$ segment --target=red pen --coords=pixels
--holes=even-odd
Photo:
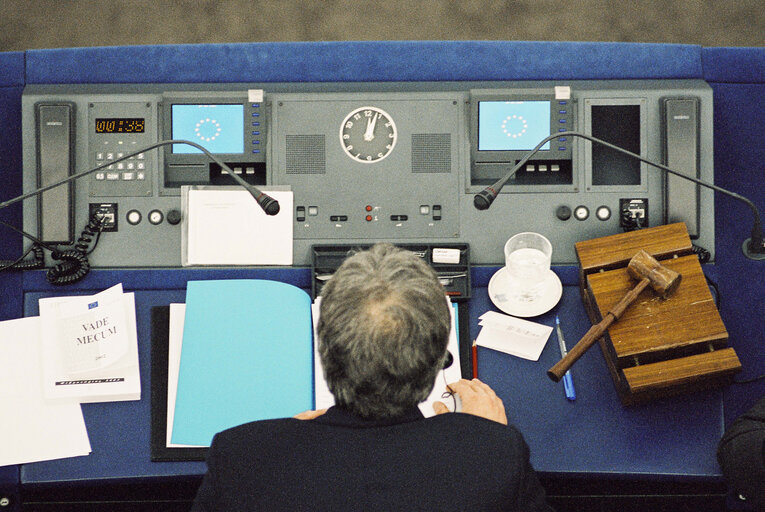
[[[477,345],[475,340],[474,339],[472,346],[472,364],[473,378],[478,378],[478,373],[477,350]]]

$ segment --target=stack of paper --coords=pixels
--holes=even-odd
[[[82,403],[131,400],[139,400],[141,395],[134,297],[134,293],[123,293],[122,285],[118,284],[96,295],[43,298],[39,300],[41,327],[43,381],[44,396],[49,399],[66,398],[76,399]]]
[[[534,361],[538,360],[552,331],[551,327],[492,311],[488,311],[478,318],[481,330],[476,340],[477,345],[507,353],[516,356]]]
[[[4,411],[4,418],[0,423],[0,466],[26,463],[70,457],[88,455],[91,449],[79,402],[72,400],[50,402],[43,399],[42,382],[40,367],[40,317],[29,317],[0,322],[0,410]]]
[[[182,254],[184,266],[201,265],[291,265],[293,257],[293,192],[268,190],[268,195],[279,202],[280,212],[275,216],[266,215],[262,208],[255,202],[250,192],[238,186],[231,187],[183,186],[182,190],[184,210],[182,236]]]
[[[91,449],[80,403],[140,399],[140,385],[134,295],[123,291],[120,284],[94,295],[44,298],[39,301],[40,316],[0,322],[0,410],[9,412],[7,421],[0,421],[0,466],[88,455]]]

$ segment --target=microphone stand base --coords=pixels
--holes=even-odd
[[[763,248],[762,252],[753,252],[750,247],[751,243],[751,238],[747,238],[744,242],[742,246],[742,250],[745,256],[750,259],[755,260],[765,260],[765,248]]]

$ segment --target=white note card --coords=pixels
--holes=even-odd
[[[189,187],[184,192],[183,265],[291,265],[293,260],[293,193],[289,191],[266,191],[268,195],[279,202],[280,210],[277,215],[267,216],[249,192],[241,187]]]
[[[492,311],[488,311],[478,318],[481,330],[476,340],[477,345],[507,353],[519,357],[535,361],[538,360],[552,331],[552,327]]]

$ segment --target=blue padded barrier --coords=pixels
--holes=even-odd
[[[0,87],[21,86],[25,84],[25,52],[2,52],[0,55]]]
[[[21,193],[21,96],[25,79],[25,54],[21,52],[6,52],[0,54],[0,202],[13,198]],[[21,275],[2,272],[0,276],[0,320],[20,317],[22,313],[21,290]],[[5,227],[0,226],[0,260],[13,260],[21,255],[21,237]],[[21,208],[19,204],[0,211],[0,220],[15,226],[21,226]]]
[[[21,96],[23,89],[20,85],[9,87],[0,87],[0,132],[2,139],[0,146],[0,202],[13,198],[21,194],[22,188],[21,123]],[[6,227],[0,226],[0,260],[19,257],[22,248],[21,237]],[[18,203],[0,211],[0,220],[16,227],[21,227],[21,205]]]
[[[717,48],[702,48],[703,77],[709,82],[730,83],[765,83],[765,49],[761,48],[741,47],[721,47]]]
[[[0,135],[0,203],[19,194],[21,190],[21,132],[20,128],[21,94],[24,83],[24,52],[0,52]],[[17,274],[0,273],[0,320],[20,317],[22,313],[22,297],[21,276]],[[0,468],[0,501],[4,498],[9,499],[8,512],[20,510],[19,495],[19,466],[6,466]],[[0,226],[0,260],[18,257],[21,246],[19,238],[9,230]],[[16,226],[20,225],[20,208],[11,208],[0,213],[0,220]]]
[[[702,53],[704,76],[714,90],[715,162],[715,184],[746,196],[756,204],[761,215],[765,214],[765,147],[762,143],[762,119],[765,114],[765,48],[703,48]],[[765,299],[762,294],[765,283],[765,264],[746,259],[741,252],[741,243],[749,237],[752,224],[752,212],[741,203],[718,194],[715,199],[716,253],[720,289],[722,297],[721,315],[729,332],[731,345],[736,349],[743,367],[739,380],[765,374],[765,337],[762,320],[765,316]],[[765,381],[741,385],[734,385],[726,389],[724,396],[726,425],[751,407],[757,399],[765,394]]]
[[[701,78],[701,48],[693,45],[632,43],[473,41],[384,41],[380,42],[318,42],[170,45],[33,50],[27,51],[27,83],[180,83],[184,82],[383,81],[594,79]]]

